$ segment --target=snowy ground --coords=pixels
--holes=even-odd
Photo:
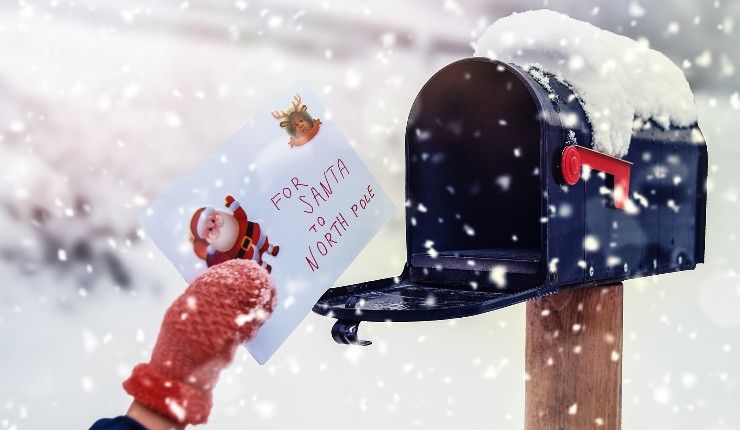
[[[84,428],[98,417],[121,414],[129,400],[119,386],[133,365],[147,358],[165,308],[184,286],[178,274],[136,227],[137,214],[207,152],[222,142],[287,82],[299,78],[320,90],[334,117],[399,206],[403,204],[403,127],[412,99],[428,75],[451,60],[472,54],[468,42],[500,11],[476,9],[472,2],[445,1],[430,7],[427,2],[409,2],[400,13],[389,0],[365,5],[327,3],[300,9],[287,2],[132,3],[123,1],[12,3],[0,4],[0,177],[5,185],[0,193],[0,280],[0,428],[39,429],[55,421],[58,428]],[[215,393],[215,410],[208,428],[269,428],[347,426],[358,428],[521,428],[523,417],[523,305],[472,318],[431,323],[362,325],[362,335],[376,342],[369,348],[336,346],[329,336],[331,321],[311,314],[266,367],[260,367],[242,350]],[[708,65],[687,69],[699,94],[700,122],[710,146],[711,180],[707,264],[690,273],[627,282],[625,291],[624,428],[740,429],[740,249],[737,224],[740,160],[737,82],[723,60],[724,50],[713,51]],[[593,14],[595,21],[614,10],[610,28],[630,28],[630,20],[647,20],[670,33],[673,61],[706,64],[703,50],[738,40],[731,29],[737,7],[709,6],[706,12],[676,2],[664,15],[687,17],[676,34],[672,21],[635,2],[579,5],[586,19],[599,4],[605,12]],[[344,282],[398,274],[404,261],[403,222],[400,212],[345,273]],[[696,14],[703,16],[700,26],[690,27]]]

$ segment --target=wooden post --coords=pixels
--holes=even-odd
[[[568,290],[550,296],[526,302],[526,349],[525,368],[527,373],[525,395],[525,426],[526,430],[543,429],[621,429],[621,378],[623,311],[623,286],[619,283],[602,287],[587,287]]]

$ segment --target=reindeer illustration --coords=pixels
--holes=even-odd
[[[307,110],[307,106],[303,104],[300,95],[296,94],[293,98],[291,107],[288,112],[281,110],[272,111],[272,116],[276,119],[281,120],[280,125],[290,136],[289,144],[291,147],[303,145],[307,143],[318,133],[321,123],[319,118],[313,119]]]

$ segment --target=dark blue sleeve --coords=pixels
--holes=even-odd
[[[126,416],[121,416],[114,418],[106,418],[96,421],[89,430],[147,430],[144,426],[131,418]]]

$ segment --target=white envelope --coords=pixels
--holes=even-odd
[[[394,205],[352,147],[333,122],[324,119],[326,110],[312,89],[300,84],[296,84],[273,101],[267,110],[253,118],[148,208],[141,217],[141,224],[148,235],[189,282],[213,264],[232,258],[251,258],[270,268],[277,290],[278,303],[272,315],[246,347],[261,365],[268,360],[307,314],[324,291],[330,287],[395,211]],[[218,225],[219,235],[213,235],[213,221]]]

